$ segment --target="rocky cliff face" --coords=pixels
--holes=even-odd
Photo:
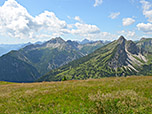
[[[136,46],[136,44],[132,41],[129,40],[128,42],[122,35],[117,41],[118,45],[116,46],[114,50],[114,54],[111,61],[109,62],[109,66],[116,69],[116,68],[125,66],[125,68],[133,69],[133,70],[137,71],[135,67],[134,69],[134,65],[139,64],[137,65],[141,64],[140,65],[142,64],[141,61],[146,62],[146,59],[143,54],[143,50]]]
[[[128,41],[125,45],[126,50],[132,54],[134,54],[138,55],[140,51],[141,52],[142,51],[138,48],[140,47],[137,47],[135,43],[132,41]]]
[[[125,44],[126,46],[126,39],[122,36],[121,35],[117,42],[118,44],[115,48],[113,52],[113,56],[111,61],[109,62],[109,66],[113,68],[116,68],[121,67],[128,64],[126,64],[127,58],[127,53],[125,47],[126,49]]]

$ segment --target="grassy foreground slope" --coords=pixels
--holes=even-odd
[[[53,114],[51,113],[58,114],[64,114],[62,113],[71,114],[69,113],[76,114],[92,114],[101,113],[106,114],[104,113],[111,114],[130,114],[134,113],[143,114],[152,114],[152,77],[132,77],[118,77],[89,80],[70,81],[58,82],[48,82],[36,83],[4,84],[0,84],[0,114],[13,114],[17,113],[22,114]]]

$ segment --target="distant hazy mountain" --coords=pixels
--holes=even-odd
[[[142,38],[141,40],[137,42],[137,46],[146,50],[147,51],[152,52],[152,38]]]
[[[86,44],[91,42],[93,42],[87,39],[85,39],[79,42],[81,44]]]
[[[61,38],[59,37],[50,40],[44,43],[38,43],[29,45],[17,51],[12,51],[0,57],[0,80],[3,81],[7,81],[24,82],[28,82],[33,81],[42,75],[43,75],[49,71],[55,69],[83,56],[92,52],[98,48],[104,45],[102,42],[99,42],[88,44],[83,45],[78,43],[74,41],[65,41]],[[88,48],[88,52],[87,50]]]
[[[25,44],[0,44],[0,56],[1,56],[13,50],[18,50],[26,46],[31,44],[32,43],[27,43]]]
[[[148,52],[143,49],[138,47],[134,42],[130,40],[128,41],[122,36],[117,40],[112,42],[98,49],[94,52],[86,56],[72,62],[57,69],[51,71],[45,75],[40,78],[39,81],[59,81],[65,78],[69,80],[74,79],[82,79],[97,78],[114,76],[118,76],[137,75],[152,75],[152,53]]]
[[[84,54],[86,55],[91,53],[95,51],[97,49],[105,45],[106,44],[101,41],[93,41],[95,42],[84,43],[86,44],[81,44],[78,46],[80,51]]]
[[[76,41],[80,44],[84,44],[82,45],[92,43],[101,42],[105,44],[107,44],[111,42],[112,41],[102,41],[100,40],[94,41],[86,39],[85,39],[81,41]]]

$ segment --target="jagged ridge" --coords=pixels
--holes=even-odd
[[[135,75],[140,74],[140,75],[144,74],[142,71],[144,65],[151,64],[151,60],[147,57],[152,56],[151,54],[136,46],[136,44],[132,41],[127,41],[122,35],[118,40],[114,41],[111,43],[97,50],[93,53],[78,60],[72,62],[60,68],[54,70],[48,73],[39,79],[39,81],[53,81],[51,80],[57,81],[62,80],[62,79],[65,75],[65,77],[70,80],[73,79],[81,79],[96,78],[114,76],[118,76]]]
[[[53,69],[57,68],[66,64],[87,54],[89,54],[86,52],[82,52],[81,49],[86,45],[81,45],[77,43],[78,42],[68,41],[64,41],[62,38],[58,37],[59,38],[54,38],[44,43],[40,44],[35,44],[29,45],[24,48],[23,48],[18,51],[12,51],[7,54],[0,57],[0,67],[1,65],[0,72],[0,81],[4,81],[23,82],[30,82],[35,80],[42,75]],[[98,48],[93,45],[93,44],[89,46],[95,49]],[[103,44],[104,43],[100,44],[97,46],[102,46]],[[91,52],[94,50],[90,50],[89,53]],[[5,59],[6,61],[6,62],[4,61]]]

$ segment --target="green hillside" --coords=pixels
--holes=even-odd
[[[65,78],[68,80],[76,79],[81,80],[81,79],[98,78],[105,77],[118,76],[137,75],[152,75],[152,61],[151,63],[152,58],[152,54],[139,47],[132,41],[127,41],[122,35],[119,39],[112,42],[107,45],[104,46],[92,53],[84,57],[74,61],[70,63],[69,64],[59,68],[51,71],[45,75],[41,77],[38,81],[59,81]]]
[[[51,82],[34,83],[6,84],[0,84],[0,114],[151,114],[152,112],[152,84],[152,77],[136,77],[132,76],[132,77],[111,78],[107,78],[92,80],[77,81]]]
[[[141,40],[137,42],[137,46],[146,50],[147,51],[152,52],[152,38],[142,38]]]
[[[39,76],[40,75],[35,68],[31,65],[23,61],[21,61],[21,60],[9,55],[5,55],[1,57],[0,60],[0,80],[3,81],[8,81],[23,82],[29,82],[37,79]]]
[[[98,48],[104,45],[102,42],[97,42],[85,44],[83,45],[73,41],[64,41],[62,38],[58,37],[59,38],[54,38],[44,43],[40,44],[32,44],[25,47],[17,51],[12,51],[0,57],[0,81],[22,82],[30,82],[34,81],[51,70],[55,69],[64,65],[72,61],[90,53],[94,51]]]
[[[94,42],[85,44],[82,44],[78,47],[81,52],[86,55],[91,53],[95,51],[96,49],[100,48],[105,45],[104,43],[100,41],[98,41]]]

